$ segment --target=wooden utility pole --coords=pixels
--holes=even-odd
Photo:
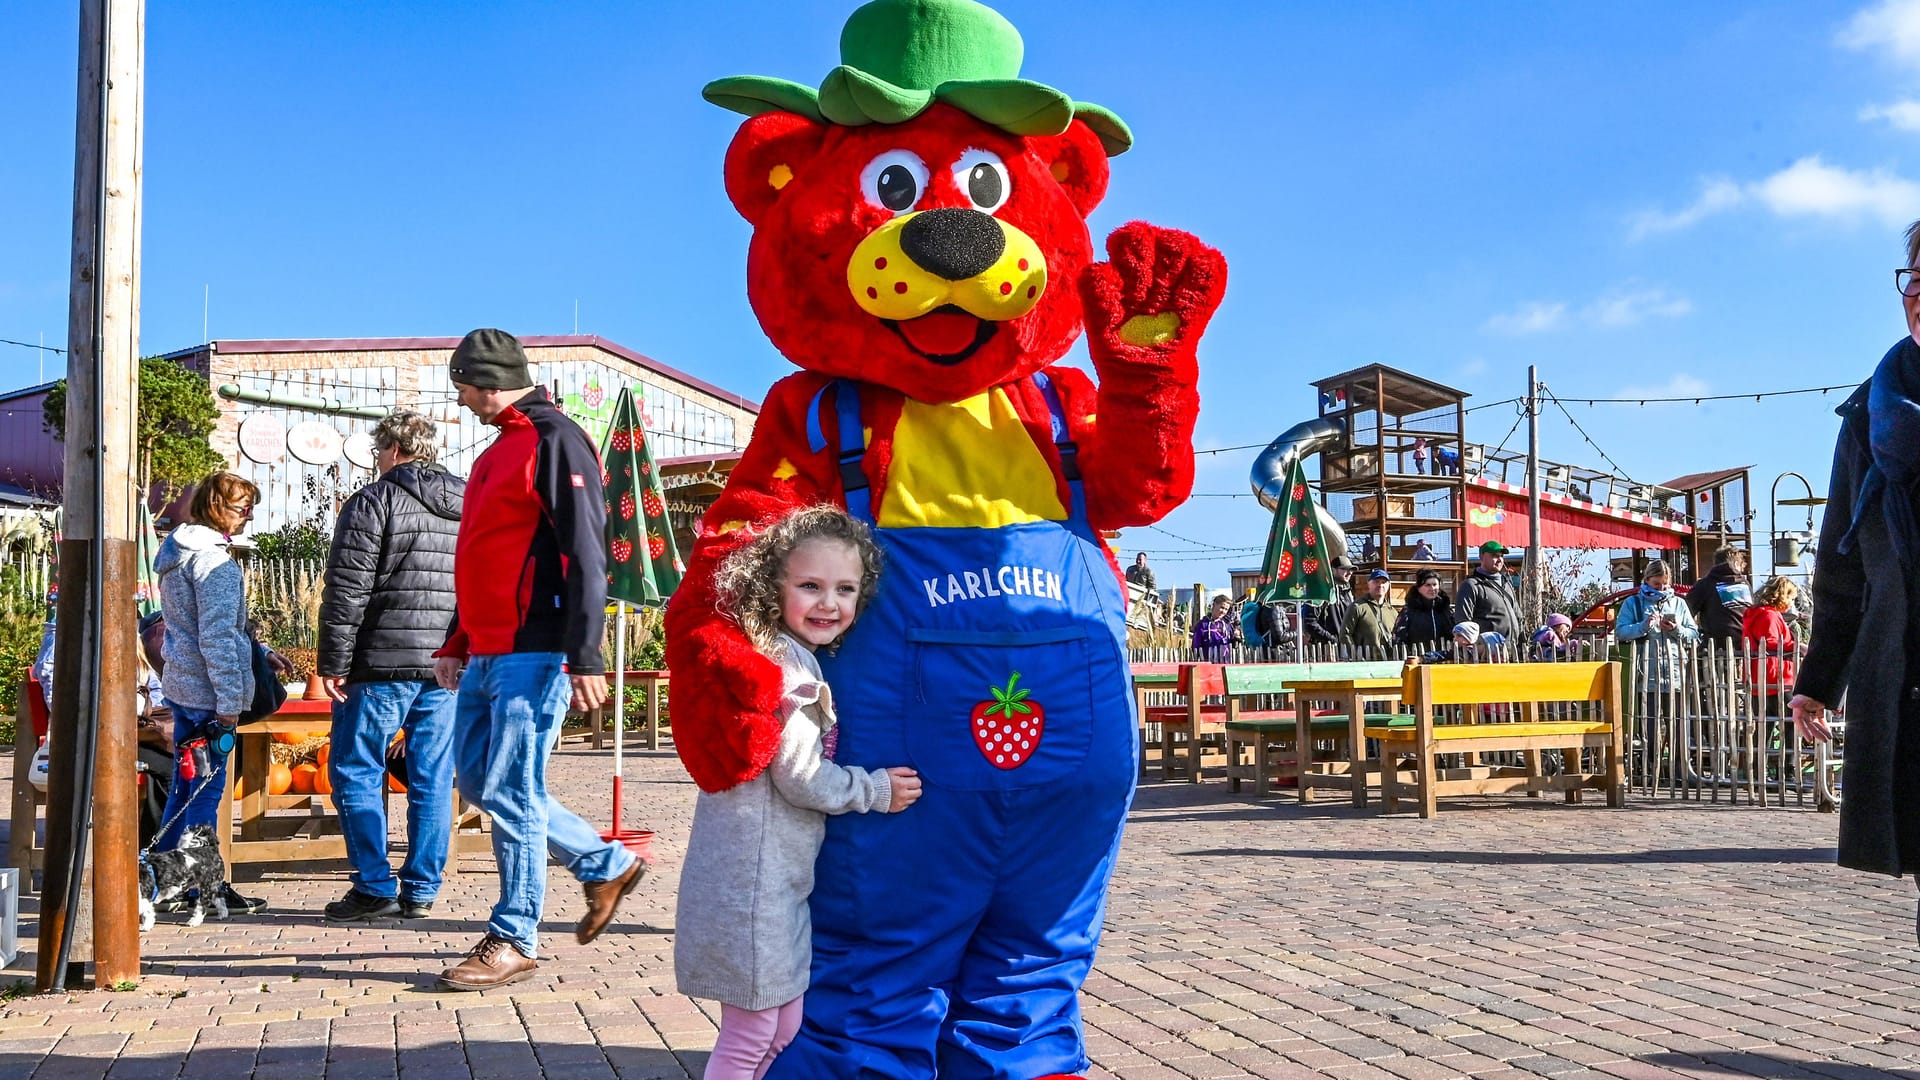
[[[1527,482],[1529,490],[1529,541],[1524,563],[1528,625],[1518,629],[1527,634],[1544,619],[1544,564],[1542,546],[1542,485],[1540,468],[1538,419],[1541,407],[1540,390],[1536,366],[1529,364],[1526,403],[1528,426]]]
[[[48,848],[41,910],[37,980],[40,990],[66,987],[70,963],[92,957],[96,989],[139,977],[136,771],[137,745],[133,688],[137,685],[135,595],[138,580],[135,437],[139,347],[139,289],[145,0],[81,0],[63,506],[48,809]],[[91,892],[90,921],[82,910]]]

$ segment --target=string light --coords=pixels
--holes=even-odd
[[[1741,400],[1751,396],[1757,404],[1765,398],[1819,393],[1824,395],[1835,390],[1852,390],[1859,384],[1848,383],[1821,387],[1814,387],[1749,394],[1745,392],[1729,394],[1671,397],[1570,399],[1575,403],[1586,403],[1589,407],[1599,404],[1634,404],[1643,407],[1649,404],[1676,403],[1689,403],[1696,405],[1711,401]]]

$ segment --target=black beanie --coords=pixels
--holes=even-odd
[[[532,386],[527,357],[519,340],[503,330],[484,328],[471,331],[455,349],[449,363],[449,374],[453,382],[483,389],[514,390]]]

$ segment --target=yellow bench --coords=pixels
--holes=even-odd
[[[1397,771],[1399,757],[1412,755],[1420,817],[1433,817],[1440,795],[1563,791],[1568,803],[1578,803],[1585,788],[1605,790],[1609,807],[1624,807],[1626,794],[1619,663],[1613,662],[1443,665],[1410,663],[1404,675],[1403,701],[1413,709],[1415,724],[1410,728],[1368,725],[1365,735],[1378,741],[1378,760],[1386,812],[1396,811],[1404,786]],[[1484,767],[1442,772],[1436,758],[1448,754],[1477,754],[1514,750],[1524,754],[1525,767]],[[1479,719],[1481,705],[1516,705],[1517,721]],[[1567,702],[1580,719],[1541,720],[1542,707]],[[1557,777],[1545,774],[1540,754],[1556,750],[1562,753],[1563,770]],[[1435,710],[1460,708],[1464,722],[1436,723]],[[1600,767],[1594,772],[1582,772],[1582,753],[1597,750]]]

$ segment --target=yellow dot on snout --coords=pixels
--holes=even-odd
[[[786,164],[777,164],[769,171],[768,180],[771,187],[777,191],[783,189],[793,178],[792,170]]]

